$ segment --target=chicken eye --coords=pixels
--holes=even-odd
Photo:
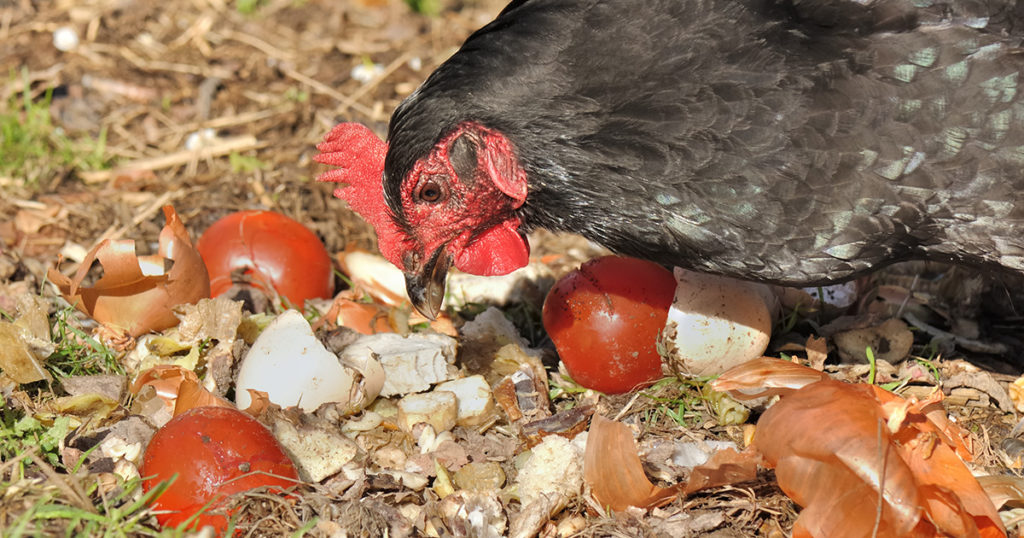
[[[445,196],[445,189],[440,183],[434,180],[426,180],[420,187],[418,191],[418,200],[429,203],[435,203],[441,201]]]

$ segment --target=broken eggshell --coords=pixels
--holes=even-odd
[[[134,240],[103,240],[87,254],[73,277],[68,277],[52,267],[48,272],[48,278],[57,285],[63,297],[70,303],[108,328],[135,337],[151,331],[161,331],[180,323],[172,310],[177,305],[196,302],[210,296],[210,284],[205,265],[191,242],[187,230],[171,205],[163,206],[166,223],[159,236],[159,254],[150,256],[136,256]],[[103,269],[103,276],[91,287],[81,286],[92,264],[97,258]]]
[[[382,333],[360,337],[341,351],[343,361],[356,364],[371,361],[378,363],[385,373],[380,395],[386,397],[424,391],[429,389],[431,385],[455,378],[457,370],[454,366],[457,344],[455,339],[442,334],[432,333],[415,333],[405,336],[392,333]]]
[[[694,272],[677,267],[674,271],[677,283],[674,300],[670,308],[663,338],[668,347],[668,361],[675,371],[698,376],[718,374],[734,366],[761,356],[764,352],[770,340],[772,320],[771,312],[765,298],[772,294],[766,289],[758,289],[763,285]]]
[[[372,356],[355,357],[342,363],[337,355],[327,350],[314,334],[309,324],[297,310],[287,310],[270,323],[253,344],[241,363],[236,386],[236,404],[243,409],[249,406],[251,399],[250,390],[266,392],[271,402],[283,407],[299,406],[304,412],[312,412],[325,403],[339,403],[349,412],[355,412],[374,400],[384,385],[384,370]]]
[[[553,279],[550,267],[536,260],[528,265],[506,275],[494,276],[478,276],[452,269],[447,282],[447,290],[444,305],[448,306],[475,303],[503,305],[512,302],[522,302],[528,292],[547,287]],[[379,302],[389,306],[398,306],[408,302],[405,285],[405,278],[401,270],[381,256],[357,249],[350,248],[336,256],[342,269],[360,289],[367,292]]]

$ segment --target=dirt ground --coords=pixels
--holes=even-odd
[[[353,246],[374,250],[372,230],[331,194],[333,186],[313,181],[325,168],[312,161],[317,141],[338,121],[361,121],[383,136],[390,112],[474,30],[490,20],[503,6],[502,0],[441,1],[436,14],[417,13],[401,0],[53,0],[0,0],[0,89],[0,112],[25,115],[24,99],[47,106],[56,145],[67,144],[101,157],[89,162],[49,153],[32,158],[16,173],[0,171],[0,310],[11,314],[18,295],[40,293],[59,306],[44,274],[62,257],[73,259],[104,238],[135,239],[142,253],[154,252],[164,219],[160,207],[172,203],[194,239],[218,218],[239,209],[268,209],[284,213],[311,228],[332,254]],[[861,287],[876,291],[861,304],[876,301],[890,305],[918,304],[933,317],[915,329],[914,355],[936,363],[942,381],[968,369],[971,373],[945,385],[950,410],[977,440],[975,467],[987,473],[1018,473],[1004,448],[1019,417],[1004,388],[1019,374],[1021,316],[1013,309],[1009,284],[980,282],[969,270],[934,280],[932,269],[919,264],[894,271]],[[577,498],[543,529],[544,536],[781,536],[788,533],[799,510],[777,487],[771,473],[763,473],[756,482],[693,494],[660,508],[604,516]],[[415,491],[392,484],[366,487],[361,496],[310,486],[301,501],[272,525],[253,529],[253,535],[274,536],[304,528],[313,536],[380,536],[381,529],[393,529],[398,504],[439,505],[430,489]],[[655,399],[638,405],[627,395],[600,399],[597,412],[634,424],[642,450],[683,439],[742,439],[738,426],[718,426],[707,411],[698,408],[688,417],[692,432],[660,413]],[[825,318],[810,316],[776,334],[773,350],[829,329]],[[10,492],[15,469],[0,477],[0,530],[30,506]],[[538,254],[576,252],[566,258],[573,263],[594,249],[573,239],[544,237],[534,250]],[[25,534],[54,535],[77,532],[74,521],[54,518]],[[55,35],[71,30],[78,42],[64,52],[55,46]],[[128,535],[156,535],[159,531],[152,517]],[[458,529],[438,523],[440,536],[462,535]],[[39,387],[27,393],[42,400],[54,395]],[[29,464],[23,474],[42,477],[44,471]],[[315,517],[338,525],[305,527]],[[668,480],[680,478],[665,471],[655,476]],[[5,391],[4,412],[14,402]],[[427,532],[413,523],[411,534]],[[663,398],[679,398],[679,389]]]

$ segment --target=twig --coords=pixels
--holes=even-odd
[[[616,415],[612,420],[618,421],[623,416],[627,413],[637,400],[641,394],[640,392],[636,392],[629,401]]]
[[[156,157],[142,159],[123,164],[116,169],[87,172],[83,172],[79,174],[82,180],[88,184],[103,182],[129,171],[156,170],[188,163],[194,161],[223,155],[238,151],[253,149],[267,145],[260,142],[252,135],[243,135],[235,137],[222,139],[215,144],[194,150],[184,150],[169,154]]]
[[[97,239],[96,244],[108,239],[120,239],[129,229],[134,228],[144,221],[150,218],[161,208],[168,203],[184,196],[188,191],[181,189],[177,189],[172,191],[166,191],[152,201],[143,208],[139,210],[131,222],[119,228],[115,229],[111,226]]]
[[[335,111],[336,115],[341,115],[351,107],[353,108],[357,101],[374,89],[402,65],[408,62],[415,54],[411,51],[407,51],[401,55],[385,67],[382,72],[373,79],[362,86],[341,103]]]
[[[13,9],[4,9],[0,15],[0,41],[6,42],[9,38],[11,22],[13,18]]]
[[[45,474],[49,481],[69,497],[73,504],[82,509],[95,514],[96,509],[92,502],[88,501],[88,496],[78,487],[64,478],[66,477],[59,474],[46,462],[44,462],[33,450],[28,453],[29,459]]]
[[[275,47],[269,43],[252,35],[228,29],[219,33],[225,37],[243,43],[259,50],[268,56],[279,60],[288,61],[294,61],[294,55]]]
[[[233,75],[227,69],[207,66],[198,66],[187,64],[150,60],[143,58],[127,47],[120,47],[117,49],[123,58],[135,66],[146,71],[167,71],[207,77],[217,77],[227,79]]]
[[[48,68],[40,71],[28,72],[24,77],[18,76],[9,83],[3,86],[3,91],[0,97],[3,101],[9,101],[11,96],[24,90],[27,84],[29,86],[40,81],[55,81],[58,75],[66,65],[63,63],[58,63]],[[31,97],[35,98],[37,94],[45,91],[45,88],[39,89],[32,93]],[[50,87],[56,84],[50,83],[42,86]]]
[[[207,120],[174,126],[173,129],[179,132],[192,132],[204,128],[218,129],[245,124],[272,117],[276,115],[288,113],[295,109],[295,103],[288,102],[269,109],[263,109],[239,114],[231,116],[223,116]]]
[[[309,86],[315,91],[321,94],[326,95],[340,101],[346,101],[350,98],[319,81],[301,73],[291,68],[282,67],[282,73],[295,80]],[[353,103],[349,107],[369,117],[374,117],[374,111],[367,107],[358,103]]]
[[[1008,347],[1002,343],[992,342],[985,342],[978,340],[961,337],[928,324],[911,312],[905,312],[902,317],[906,321],[934,338],[946,339],[952,342],[966,350],[979,353],[994,354],[1005,354],[1009,352]]]

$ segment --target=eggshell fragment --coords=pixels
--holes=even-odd
[[[506,275],[494,276],[479,276],[452,270],[448,279],[444,306],[478,303],[501,305],[522,300],[538,290],[547,288],[553,280],[551,267],[539,262],[531,263]],[[405,278],[401,270],[381,256],[351,248],[337,256],[344,273],[350,277],[356,285],[370,294],[380,302],[390,306],[396,306],[407,302]]]
[[[302,480],[313,483],[319,482],[340,472],[344,466],[353,460],[359,452],[359,446],[346,436],[332,424],[326,424],[324,420],[293,421],[282,415],[274,418],[271,428],[275,436],[294,463]]]
[[[447,391],[435,391],[430,393],[410,394],[402,398],[398,403],[398,414],[397,423],[400,428],[407,432],[412,432],[414,426],[419,423],[428,423],[437,433],[451,430],[456,424],[458,406],[455,394]]]
[[[358,410],[375,399],[383,385],[384,373],[379,364],[370,357],[360,357],[355,361],[344,364],[316,338],[310,326],[300,313],[294,310],[287,310],[270,323],[253,344],[241,363],[236,386],[236,403],[239,408],[247,408],[252,400],[248,390],[265,391],[271,402],[283,407],[297,406],[307,412],[315,411],[321,404],[332,402],[347,404],[351,411]]]
[[[433,384],[454,378],[456,370],[453,365],[456,353],[456,340],[446,335],[431,333],[416,333],[405,336],[392,333],[382,333],[361,337],[341,351],[342,360],[351,363],[376,358],[387,376],[379,394],[386,397],[394,395],[425,391]]]
[[[455,394],[458,408],[457,413],[457,424],[461,426],[475,426],[483,423],[494,413],[495,407],[490,386],[482,375],[475,375],[469,377],[457,379],[441,383],[435,389],[439,391],[449,391]]]
[[[763,285],[675,268],[677,286],[673,303],[669,311],[665,333],[670,365],[678,371],[698,376],[719,374],[734,366],[761,356],[770,341],[772,318],[764,297],[770,295],[770,291],[758,290]]]
[[[524,506],[537,502],[551,503],[551,513],[556,513],[573,498],[581,493],[584,481],[583,450],[564,437],[557,435],[549,435],[541,443],[532,449],[532,453],[517,477],[517,483],[521,501]]]

